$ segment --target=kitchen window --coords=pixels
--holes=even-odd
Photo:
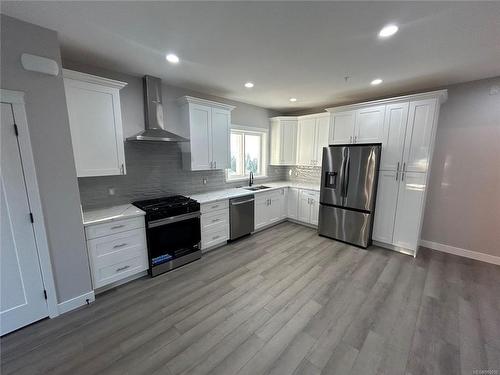
[[[266,177],[266,171],[267,131],[262,131],[251,128],[232,126],[230,134],[230,167],[227,171],[227,181],[233,180],[245,179],[249,177],[250,172],[253,172],[255,177]]]

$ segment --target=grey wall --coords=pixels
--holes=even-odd
[[[56,32],[1,15],[1,88],[25,92],[27,116],[44,216],[59,303],[90,291],[91,283],[80,208],[80,200],[72,149],[62,76],[55,77],[26,71],[21,66],[20,59],[21,53],[29,53],[54,59],[60,64],[59,44]]]
[[[89,178],[78,178],[82,204],[87,209],[130,202],[134,200],[174,193],[189,194],[242,185],[244,182],[226,183],[224,171],[210,171],[192,172],[183,170],[181,166],[181,154],[179,146],[173,143],[131,143],[125,142],[125,152],[127,176],[113,176]],[[165,106],[165,118],[167,130],[188,137],[188,130],[180,120],[180,109],[176,102],[179,97],[187,95],[219,101],[236,106],[232,113],[232,124],[268,129],[269,118],[277,114],[262,108],[213,96],[163,84],[163,98]],[[65,68],[123,81],[129,83],[120,92],[124,138],[144,130],[143,94],[142,78],[111,71],[73,61],[65,60],[63,64]],[[268,167],[268,178],[262,182],[285,178],[285,168]],[[115,195],[109,195],[109,188],[114,188]],[[203,179],[207,179],[207,184],[203,184]]]
[[[426,240],[470,250],[500,256],[500,94],[490,96],[490,89],[494,86],[500,87],[500,77],[450,86],[448,101],[442,105],[437,130],[437,135],[431,168],[431,173],[422,236]]]

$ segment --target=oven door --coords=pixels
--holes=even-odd
[[[178,258],[198,250],[201,237],[200,228],[200,212],[194,212],[177,216],[152,221],[148,222],[148,227],[147,232],[150,267]]]

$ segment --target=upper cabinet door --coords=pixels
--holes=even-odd
[[[274,121],[273,119],[270,126],[270,138],[271,150],[270,165],[281,165],[283,159],[282,144],[283,146],[282,131],[282,126],[279,120]]]
[[[314,164],[320,167],[322,162],[323,148],[328,146],[329,128],[330,116],[321,116],[316,119],[316,140]]]
[[[353,142],[353,139],[355,124],[356,111],[346,111],[344,112],[335,112],[331,114],[330,135],[329,140],[329,144],[348,144]]]
[[[230,126],[230,111],[228,110],[217,108],[212,108],[212,122],[211,126],[212,130],[212,157],[213,167],[216,169],[225,169],[229,167],[230,152],[229,148]]]
[[[208,106],[196,104],[189,104],[190,137],[191,170],[202,170],[213,169],[212,146],[212,108]]]
[[[316,128],[315,124],[316,120],[315,118],[307,118],[299,120],[298,129],[298,141],[297,164],[300,165],[314,165],[314,161],[316,156],[315,146]]]
[[[282,154],[281,164],[286,165],[295,165],[297,156],[297,120],[281,120],[281,156]]]
[[[355,143],[375,143],[382,142],[383,134],[383,128],[385,112],[385,105],[377,106],[359,109],[356,114],[355,129],[354,135],[355,139]]]
[[[436,109],[436,99],[425,99],[423,100],[411,101],[409,105],[408,123],[406,132],[403,162],[405,167],[405,171],[412,172],[426,172],[428,169],[433,138],[434,126],[434,120]]]
[[[64,78],[65,89],[75,164],[78,177],[116,175],[125,174],[124,142],[123,137],[119,90],[119,88],[77,80],[72,78]],[[101,78],[82,74],[82,79],[93,77],[97,80]],[[76,77],[81,73],[71,72],[71,77]],[[65,71],[65,76],[69,71]]]
[[[399,193],[397,203],[397,209],[394,232],[394,245],[412,250],[417,250],[420,234],[420,228],[423,211],[424,195],[426,187],[426,173],[415,173],[411,172],[403,174],[399,187]]]
[[[384,124],[380,169],[380,170],[397,171],[402,169],[402,160],[403,154],[405,133],[408,116],[408,112],[409,102],[402,102],[404,103],[389,104],[386,108],[386,112]]]

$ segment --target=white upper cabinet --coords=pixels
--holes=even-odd
[[[229,167],[230,149],[229,141],[230,135],[231,111],[236,107],[224,104],[197,98],[186,96],[178,99],[181,106],[183,120],[186,126],[189,130],[189,136],[190,142],[181,142],[183,165],[184,169],[195,171],[196,170],[225,169]]]
[[[377,143],[382,141],[384,116],[385,114],[385,105],[380,105],[376,106],[369,106],[354,110],[337,111],[335,108],[331,115],[332,126],[331,127],[329,143],[332,144],[371,143]]]
[[[314,165],[315,155],[315,147],[316,129],[315,125],[317,120],[313,118],[305,118],[299,120],[298,129],[298,138],[297,161],[297,165]]]
[[[348,144],[352,142],[352,138],[355,130],[355,119],[356,111],[345,111],[341,112],[335,112],[331,114],[331,122],[329,140],[329,144]]]
[[[356,116],[354,138],[354,143],[377,143],[382,141],[384,119],[386,108],[385,104],[380,106],[369,107],[360,109],[356,112]]]
[[[298,122],[296,118],[292,117],[277,117],[271,119],[271,152],[270,165],[296,165],[297,149],[297,128]]]
[[[63,71],[65,91],[76,170],[78,177],[116,175],[126,174],[125,164],[123,134],[119,90],[125,87],[126,83],[64,69]]]
[[[398,171],[402,166],[402,157],[403,153],[409,103],[407,102],[400,102],[402,103],[389,104],[386,108],[386,114],[384,123],[383,138],[383,145],[381,155],[380,170]]]
[[[435,131],[435,126],[436,99],[422,99],[424,100],[411,101],[409,107],[408,121],[405,139],[405,144],[403,160],[404,170],[408,172],[425,172],[428,170]]]
[[[298,133],[297,160],[297,165],[317,166],[321,166],[322,154],[322,148],[328,145],[329,124],[330,120],[328,114],[318,114],[299,117]]]

